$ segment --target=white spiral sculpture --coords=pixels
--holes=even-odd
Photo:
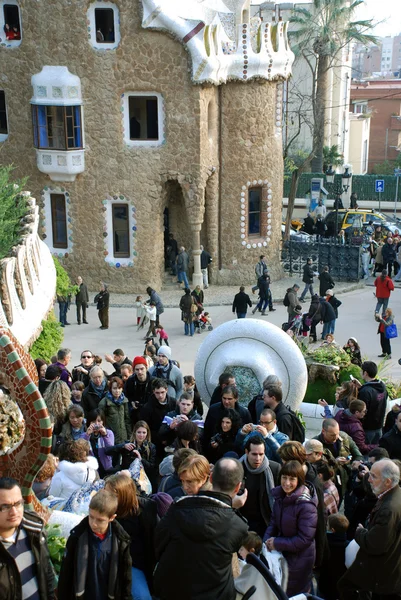
[[[304,397],[306,389],[308,377],[305,361],[301,352],[293,340],[278,327],[268,322],[254,319],[238,319],[224,323],[211,332],[199,348],[195,363],[195,376],[198,389],[203,400],[208,403],[221,373],[234,367],[251,369],[261,388],[264,380],[267,376],[273,374],[279,377],[282,383],[283,395],[283,402],[294,410],[298,408]]]

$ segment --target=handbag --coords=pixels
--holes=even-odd
[[[398,337],[398,333],[396,324],[394,323],[392,323],[392,324],[385,327],[385,335],[386,339],[390,339]]]

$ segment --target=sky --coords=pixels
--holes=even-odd
[[[401,0],[365,0],[364,5],[360,7],[356,17],[359,19],[372,19],[378,23],[374,30],[374,35],[382,37],[387,36],[394,36],[401,32]]]

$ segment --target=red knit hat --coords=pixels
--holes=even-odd
[[[135,368],[135,366],[141,364],[146,366],[147,368],[148,364],[146,360],[143,356],[136,356],[133,361],[133,368]]]

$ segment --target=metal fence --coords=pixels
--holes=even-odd
[[[385,184],[384,191],[381,195],[380,201],[394,201],[396,192],[396,177],[392,175],[354,175],[352,178],[352,191],[356,193],[359,200],[371,201],[377,203],[379,200],[379,195],[375,193],[375,180],[379,179],[383,179]],[[312,178],[323,178],[323,184],[329,193],[327,199],[334,199],[335,195],[335,190],[342,187],[342,178],[341,174],[335,175],[334,184],[325,184],[325,174],[305,173],[301,175],[298,186],[297,195],[298,198],[304,198],[308,192],[310,192]],[[291,184],[291,176],[287,174],[284,182],[283,197],[288,197]],[[401,192],[398,194],[401,196]]]
[[[327,239],[308,242],[304,242],[291,240],[283,243],[281,258],[284,271],[291,274],[299,277],[299,284],[301,284],[303,272],[303,268],[308,258],[312,258],[313,265],[314,269],[320,273],[326,265],[329,266],[330,273],[334,279],[349,281],[358,281],[360,278],[360,268],[362,247],[359,240],[353,240],[345,244],[340,244],[335,240]]]

